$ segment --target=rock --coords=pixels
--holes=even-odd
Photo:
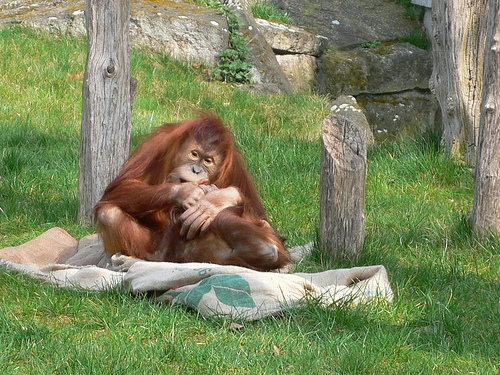
[[[295,55],[277,55],[276,57],[281,68],[291,84],[293,91],[302,91],[309,92],[314,88],[315,84],[316,57],[308,55],[299,54]]]
[[[336,112],[350,107],[352,100],[344,95],[355,96],[373,132],[373,136],[376,141],[381,141],[404,134],[416,134],[426,130],[436,131],[439,125],[436,100],[428,89],[432,66],[431,53],[408,44],[394,43],[398,38],[411,32],[422,25],[418,21],[405,18],[403,7],[392,0],[267,0],[287,12],[299,27],[328,38],[328,49],[317,58],[316,90],[321,94],[332,96],[338,100],[332,107]],[[293,68],[294,59],[277,57],[294,87],[304,87],[304,83],[295,83],[299,66]],[[385,42],[377,48],[361,48],[360,44],[377,41]],[[279,52],[278,44],[269,37],[274,48]],[[363,114],[353,110],[350,114]]]
[[[40,28],[50,32],[61,31],[67,33],[72,36],[80,35],[86,33],[84,13],[86,6],[86,0],[63,1],[59,0],[53,1],[44,0],[40,1],[28,0],[14,0],[12,1],[0,1],[0,24],[9,22],[18,23],[28,27]]]
[[[404,135],[417,135],[426,131],[437,133],[440,131],[439,109],[437,101],[429,90],[410,90],[405,92],[377,95],[367,94],[363,94],[356,96],[358,103],[362,106],[367,119],[371,126],[376,141],[379,142],[389,139],[395,140]]]
[[[263,19],[256,19],[256,22],[262,34],[268,43],[273,49],[276,54],[304,54],[314,56],[319,56],[325,48],[327,43],[327,38],[309,32],[295,26],[288,25],[281,23],[268,21]]]
[[[315,87],[316,56],[318,56],[326,49],[327,38],[319,36],[297,27],[269,21],[261,19],[255,19],[261,33],[276,54],[276,58],[281,68],[291,85],[293,91],[310,91]]]
[[[353,95],[363,110],[372,130],[375,141],[380,142],[389,139],[395,139],[404,134],[415,135],[429,129],[434,130],[437,107],[437,103],[429,88],[429,83],[432,67],[431,55],[429,51],[425,51],[407,43],[387,43],[374,48],[357,47],[351,50],[336,51],[328,50],[318,61],[317,89],[323,94],[328,94],[335,98],[345,95]]]
[[[327,51],[318,61],[317,89],[323,94],[329,94],[335,97],[342,95],[357,95],[362,93],[375,94],[399,92],[414,89],[428,89],[432,68],[432,57],[430,52],[416,47],[408,43],[391,43],[372,48],[364,48],[360,47],[346,51]]]
[[[251,83],[255,85],[263,85],[262,90],[266,87],[277,87],[282,92],[288,93],[292,91],[292,87],[286,76],[281,69],[274,53],[271,47],[261,33],[249,7],[244,0],[228,0],[226,5],[230,7],[233,12],[239,14],[239,18],[243,25],[240,29],[243,35],[248,41],[247,45],[250,51],[248,55],[250,60],[248,62],[251,66],[251,70],[252,76]]]
[[[351,123],[357,125],[362,131],[368,145],[374,144],[374,135],[370,127],[370,125],[361,107],[353,96],[341,96],[332,102],[331,109],[331,113],[335,115],[344,117],[348,119]]]
[[[135,1],[131,17],[131,40],[133,44],[149,47],[154,50],[166,52],[176,59],[203,64],[210,66],[214,66],[218,58],[219,52],[225,50],[228,46],[229,37],[227,20],[225,16],[218,14],[215,10],[196,6],[192,4],[184,3],[180,4],[172,1]]]
[[[376,40],[385,41],[394,40],[403,35],[408,34],[420,25],[417,21],[411,20],[404,16],[404,8],[392,0],[269,0],[270,3],[289,13],[298,26],[327,37],[331,45],[337,48],[343,48]]]

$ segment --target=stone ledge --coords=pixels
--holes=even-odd
[[[256,22],[261,32],[266,40],[276,53],[281,54],[304,54],[314,56],[318,56],[323,52],[326,47],[327,42],[327,38],[322,36],[316,35],[298,27],[270,21],[262,19],[256,19]]]

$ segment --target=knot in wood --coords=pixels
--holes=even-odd
[[[447,106],[446,110],[449,116],[453,116],[455,112],[455,103],[453,98],[452,97],[448,97],[447,100]]]
[[[110,77],[114,74],[116,69],[115,69],[114,65],[108,65],[106,69],[106,74],[109,78]]]
[[[485,106],[485,109],[487,114],[491,114],[493,113],[495,109],[495,105],[491,103],[487,103]]]

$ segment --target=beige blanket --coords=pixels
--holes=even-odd
[[[88,236],[78,242],[61,228],[55,227],[23,245],[0,249],[0,264],[15,272],[23,273],[60,287],[96,290],[121,286],[129,287],[132,293],[152,292],[157,300],[186,305],[198,310],[205,316],[220,316],[250,320],[258,319],[290,307],[297,306],[312,298],[327,306],[338,302],[364,303],[374,299],[392,300],[393,295],[385,268],[381,265],[331,270],[318,273],[286,273],[260,272],[236,266],[224,266],[206,263],[186,263],[150,262],[123,255],[108,256],[103,250],[103,246],[97,235]],[[303,248],[291,249],[295,258],[302,256]]]

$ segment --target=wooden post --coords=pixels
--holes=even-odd
[[[486,34],[485,34],[489,0],[432,0],[432,11],[433,37],[432,39],[433,69],[430,85],[440,105],[443,123],[442,145],[450,153],[465,160],[468,164],[473,165],[476,161],[476,149],[480,120],[482,87],[483,83],[483,68]]]
[[[471,218],[472,225],[476,233],[500,232],[500,107],[500,7],[499,0],[491,0],[487,26],[487,34],[485,58],[483,98],[479,136],[477,161],[475,171],[475,186],[474,203]]]
[[[366,140],[361,129],[343,116],[329,115],[323,122],[321,169],[320,216],[320,248],[323,253],[338,260],[348,260],[354,263],[359,259],[364,244],[365,230],[365,193],[367,162],[367,151]]]
[[[85,222],[89,220],[92,208],[102,196],[106,187],[117,174],[128,157],[131,127],[131,102],[130,53],[129,23],[130,17],[130,0],[87,0],[86,17],[86,24],[88,40],[88,52],[83,87],[83,104],[81,134],[80,172],[79,183],[79,219]]]

